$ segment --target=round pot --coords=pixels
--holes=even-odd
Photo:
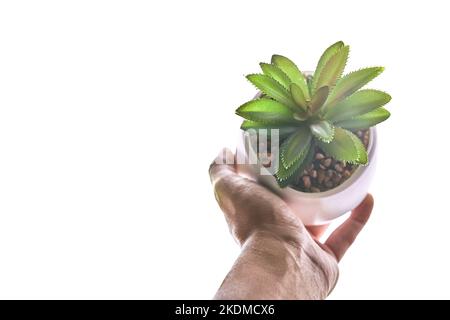
[[[246,149],[248,136],[242,131],[238,140],[236,153],[238,159],[245,160],[245,163],[237,164],[237,171],[241,174],[253,179],[265,186],[281,197],[297,215],[305,225],[320,225],[325,224],[353,209],[363,200],[366,195],[375,170],[377,150],[377,136],[375,126],[370,129],[370,139],[368,147],[368,152],[369,164],[366,166],[359,166],[348,179],[338,186],[330,190],[317,193],[307,193],[299,191],[290,187],[280,188],[275,179],[262,165],[259,160],[254,164],[249,164],[248,157],[248,153]]]

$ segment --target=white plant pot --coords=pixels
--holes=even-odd
[[[370,129],[370,139],[368,147],[368,152],[369,164],[366,166],[359,166],[348,179],[338,186],[328,191],[316,193],[307,193],[296,190],[290,187],[280,188],[272,175],[268,174],[262,175],[260,170],[265,170],[261,163],[249,164],[248,159],[248,153],[245,147],[247,145],[244,140],[246,136],[242,130],[236,152],[238,159],[246,159],[246,164],[237,164],[237,169],[239,173],[255,180],[262,185],[264,185],[282,198],[298,216],[305,225],[320,225],[325,224],[353,209],[363,200],[367,193],[375,170],[377,149],[377,138],[375,126]]]

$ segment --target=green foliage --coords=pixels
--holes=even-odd
[[[367,153],[364,146],[357,136],[356,136],[351,132],[345,129],[339,127],[335,127],[335,132],[334,139],[329,143],[319,141],[318,146],[328,155],[338,160],[343,161],[359,164],[367,164]]]
[[[348,58],[349,50],[349,46],[344,46],[338,50],[334,55],[330,57],[319,74],[317,80],[316,87],[319,88],[324,87],[322,86],[334,87],[337,81],[341,76],[346,64]]]
[[[324,143],[329,143],[333,140],[334,136],[335,128],[331,123],[325,120],[321,120],[310,124],[309,128],[314,136],[321,141],[326,142]]]
[[[277,173],[274,175],[280,187],[284,188],[290,184],[307,166],[313,160],[314,154],[314,141],[308,147],[308,151],[305,158],[300,158],[291,166],[287,169],[280,163]]]
[[[381,73],[385,69],[382,67],[373,67],[352,72],[343,77],[339,79],[334,89],[328,98],[327,103],[328,109],[330,109],[338,102],[344,99],[352,94],[361,88]]]
[[[350,119],[357,116],[370,112],[388,103],[391,99],[390,95],[384,92],[370,89],[362,90],[355,93],[348,98],[338,103],[333,107],[328,110],[327,114],[325,114],[325,118],[335,122],[341,121],[346,119]]]
[[[260,63],[260,66],[264,74],[272,78],[280,83],[285,89],[289,89],[289,85],[291,84],[291,81],[287,75],[278,67],[276,65],[264,63]]]
[[[315,90],[318,86],[317,85],[318,80],[323,72],[323,70],[325,66],[332,56],[336,54],[343,46],[344,48],[344,43],[341,41],[339,41],[327,48],[324,52],[319,60],[319,61],[315,70],[310,87],[312,92],[315,92]]]
[[[288,76],[292,83],[297,84],[301,89],[306,99],[309,100],[310,98],[309,91],[306,79],[304,75],[293,62],[289,59],[283,56],[279,55],[273,55],[271,61],[271,62],[279,68]]]
[[[263,97],[245,103],[236,110],[237,114],[245,119],[241,127],[243,130],[280,129],[280,142],[279,167],[275,177],[280,187],[286,187],[312,162],[316,146],[320,147],[327,155],[341,161],[364,165],[368,162],[367,152],[362,142],[352,131],[367,129],[387,119],[391,115],[383,106],[391,100],[390,96],[382,91],[367,89],[359,90],[383,71],[383,67],[376,67],[361,69],[342,76],[349,55],[349,48],[341,40],[327,48],[320,58],[313,76],[306,77],[290,59],[280,55],[273,55],[270,63],[260,63],[263,74],[250,74],[246,78],[263,93]]]
[[[305,114],[308,110],[308,104],[305,96],[304,95],[303,91],[297,84],[293,83],[290,86],[290,91],[294,101],[300,108],[302,112],[302,114]]]
[[[308,152],[312,137],[311,132],[308,127],[302,126],[294,133],[288,138],[284,141],[280,148],[282,164],[288,170],[294,163],[299,161],[299,159],[306,157],[307,152]]]
[[[369,127],[375,126],[377,124],[386,120],[390,117],[390,112],[384,108],[380,107],[380,108],[374,110],[368,113],[339,122],[335,125],[351,130],[360,130],[365,129]]]
[[[254,86],[260,90],[269,97],[273,99],[282,103],[295,111],[296,105],[291,96],[289,92],[278,82],[272,78],[266,75],[258,74],[252,74],[247,76],[247,78]]]
[[[327,99],[329,92],[329,87],[327,86],[323,86],[317,90],[312,99],[309,106],[312,114],[318,113],[319,109],[320,111],[324,105],[324,104]]]
[[[288,124],[294,124],[295,122],[292,111],[286,105],[274,100],[266,98],[260,98],[262,99],[252,100],[240,106],[235,113],[246,119],[257,122],[265,123]]]

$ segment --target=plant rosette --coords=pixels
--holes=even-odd
[[[242,131],[236,151],[238,172],[251,178],[264,185],[283,198],[306,225],[318,225],[327,223],[356,207],[366,195],[375,170],[377,150],[377,136],[375,125],[387,119],[391,115],[383,106],[392,99],[386,92],[370,89],[359,90],[382,72],[382,67],[365,68],[342,75],[348,58],[349,48],[340,41],[327,48],[320,58],[314,73],[302,73],[292,61],[285,57],[278,55],[272,56],[271,64],[261,63],[262,74],[251,74],[246,77],[260,91],[255,98],[242,105],[236,110],[237,114],[245,119],[241,126]]]

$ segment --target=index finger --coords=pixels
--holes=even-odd
[[[374,203],[373,197],[369,194],[368,194],[358,207],[353,210],[349,218],[334,231],[329,237],[324,244],[335,256],[338,262],[340,261],[347,250],[352,244],[368,220],[372,211]]]

